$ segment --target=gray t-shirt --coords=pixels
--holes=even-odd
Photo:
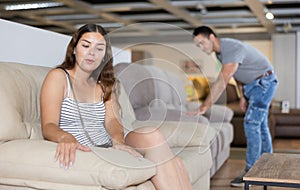
[[[253,81],[267,71],[273,70],[273,67],[269,60],[260,52],[256,49],[250,45],[244,42],[238,40],[227,38],[220,38],[220,53],[216,53],[217,58],[219,59],[222,64],[233,63],[238,63],[239,65],[237,70],[234,75],[234,78],[238,81],[243,82],[241,83],[247,84]]]

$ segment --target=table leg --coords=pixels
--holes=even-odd
[[[264,190],[267,190],[267,186],[265,184],[264,186]]]
[[[249,190],[249,182],[247,181],[245,181],[244,190]]]

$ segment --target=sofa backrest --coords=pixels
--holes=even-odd
[[[119,63],[114,67],[116,75],[123,85],[127,94],[128,94],[130,102],[134,110],[137,110],[143,108],[154,108],[152,107],[160,108],[176,110],[186,111],[186,95],[185,91],[184,82],[178,77],[174,74],[170,72],[162,70],[157,67],[149,65],[145,65],[124,63]]]
[[[153,80],[151,73],[142,66],[137,64],[122,63],[118,63],[114,68],[116,76],[120,81],[124,87],[125,90],[128,95],[131,104],[134,110],[135,109],[139,109],[139,108],[148,106],[155,97],[155,92]]]
[[[136,119],[134,111],[130,102],[129,99],[128,95],[125,90],[121,82],[119,86],[120,87],[119,91],[119,95],[118,99],[121,110],[120,114],[121,116],[121,121],[123,125],[125,132],[133,130],[132,125],[135,120],[136,122]]]
[[[151,73],[154,85],[155,93],[155,98],[159,100],[160,101],[155,101],[153,102],[153,106],[159,106],[159,102],[160,103],[163,102],[168,109],[173,109],[177,110],[186,111],[187,98],[186,93],[184,86],[184,82],[177,76],[171,72],[165,71],[155,66],[145,65],[144,67]]]
[[[41,86],[46,75],[50,68],[46,67],[27,65],[18,63],[0,62],[0,126],[1,124],[0,142],[17,139],[32,138],[42,138],[41,131],[39,95]]]

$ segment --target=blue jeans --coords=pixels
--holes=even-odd
[[[277,79],[275,73],[270,75],[256,80],[248,84],[244,85],[244,94],[248,102],[248,107],[245,116],[244,121],[244,125],[245,135],[247,140],[246,161],[246,170],[249,170],[252,165],[258,160],[263,153],[271,153],[273,150],[272,145],[272,141],[268,125],[268,114],[270,103],[275,93],[277,85]]]

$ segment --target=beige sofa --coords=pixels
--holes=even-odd
[[[46,74],[51,68],[13,63],[0,62],[0,126],[1,130],[0,135],[0,189],[10,190],[11,189],[26,189],[85,190],[102,189],[153,190],[154,186],[149,179],[154,175],[156,171],[153,163],[145,159],[139,160],[125,152],[112,149],[113,148],[93,148],[91,152],[86,153],[79,151],[77,152],[76,159],[74,166],[67,170],[60,168],[57,162],[54,162],[54,155],[56,147],[55,143],[43,140],[41,133],[40,120],[39,97],[39,93],[41,85]],[[195,122],[155,121],[136,121],[134,113],[127,96],[121,88],[121,93],[120,100],[122,108],[122,119],[125,127],[130,129],[147,125],[152,125],[159,126],[166,137],[175,154],[182,158],[187,169],[189,177],[195,190],[205,190],[209,189],[210,183],[210,170],[212,166],[212,160],[210,148],[210,143],[218,134],[213,128],[206,125]]]
[[[218,105],[216,104],[203,115],[199,115],[196,117],[187,115],[186,112],[199,107],[199,103],[187,101],[184,81],[177,75],[169,71],[157,67],[153,65],[131,63],[119,63],[114,67],[116,75],[123,85],[134,111],[137,120],[143,121],[153,120],[158,121],[195,122],[200,123],[210,127],[210,129],[215,130],[216,136],[210,141],[210,149],[212,154],[213,164],[210,171],[211,178],[219,169],[229,157],[230,151],[230,145],[233,139],[233,127],[231,123],[231,120],[233,116],[233,111],[224,105]]]

